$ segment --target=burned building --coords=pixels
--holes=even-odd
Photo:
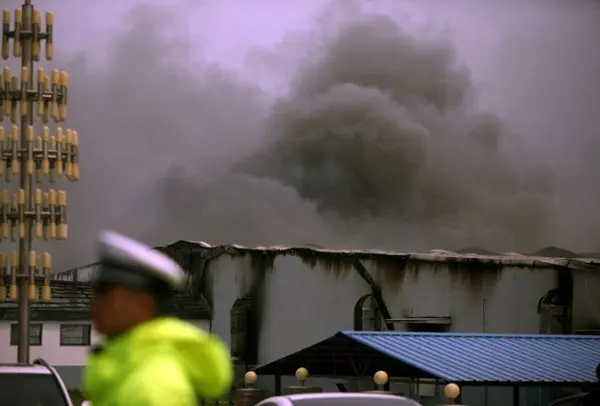
[[[373,250],[339,250],[310,247],[271,246],[267,247],[214,246],[204,243],[181,241],[161,248],[181,263],[190,273],[190,288],[196,290],[207,302],[212,314],[211,329],[229,343],[235,356],[246,365],[262,364],[309,345],[341,330],[379,330],[445,332],[591,334],[600,332],[600,264],[594,259],[545,257],[519,254],[482,254],[436,250],[425,253],[403,253]]]

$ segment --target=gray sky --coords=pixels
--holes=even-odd
[[[600,119],[600,55],[594,42],[600,37],[600,12],[598,2],[517,1],[306,1],[295,4],[268,0],[256,1],[86,2],[71,0],[47,0],[37,5],[55,11],[57,56],[53,65],[68,68],[73,88],[70,124],[79,130],[82,147],[82,181],[70,186],[70,240],[50,245],[62,268],[93,261],[93,238],[100,228],[112,227],[158,245],[185,238],[219,243],[270,244],[314,243],[323,245],[403,249],[458,248],[477,245],[492,250],[531,250],[554,244],[576,251],[598,250],[600,187],[597,181]],[[2,6],[19,4],[2,0]]]

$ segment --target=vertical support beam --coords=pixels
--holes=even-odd
[[[19,327],[18,362],[28,364],[29,362],[30,327],[29,296],[28,290],[29,280],[29,255],[32,239],[32,218],[26,215],[25,222],[25,235],[19,239],[19,261],[18,292],[19,314],[18,323]],[[22,9],[22,30],[29,34],[22,37],[21,67],[27,67],[29,78],[27,85],[29,90],[33,84],[33,59],[32,55],[33,7],[30,0],[25,0]],[[31,201],[32,193],[31,177],[27,170],[27,159],[20,159],[20,188],[25,191],[26,200],[24,205],[28,213],[33,210]],[[33,122],[33,103],[27,103],[27,113],[21,117],[21,145],[26,145],[28,128]]]
[[[281,376],[282,375],[278,374],[274,376],[275,385],[274,383],[275,395],[277,395],[277,396],[282,394],[282,383]]]
[[[352,262],[354,268],[358,273],[361,278],[367,282],[371,288],[372,294],[375,301],[376,301],[382,316],[386,322],[385,322],[387,330],[394,331],[395,329],[394,323],[386,321],[392,318],[392,317],[383,299],[381,287],[376,283],[362,263],[358,259]]]

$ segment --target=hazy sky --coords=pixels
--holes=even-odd
[[[106,1],[46,0],[37,6],[54,10],[57,55],[52,65],[69,69],[72,85],[70,125],[79,130],[82,147],[82,181],[70,186],[70,240],[50,245],[62,268],[93,261],[93,238],[100,228],[114,228],[158,245],[185,238],[218,243],[265,244],[311,244],[419,250],[478,246],[495,251],[532,250],[553,244],[577,251],[600,250],[600,185],[597,181],[600,119],[600,53],[595,42],[600,38],[600,3],[589,1],[363,1],[307,1],[291,3],[272,0],[252,1]],[[20,2],[0,0],[2,7],[13,7]]]

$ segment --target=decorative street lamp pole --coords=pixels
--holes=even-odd
[[[46,252],[40,257],[33,249],[33,239],[67,239],[67,203],[66,192],[52,189],[45,192],[33,185],[47,179],[52,183],[63,176],[70,181],[76,181],[79,177],[77,132],[70,129],[63,130],[61,124],[66,120],[69,78],[66,72],[55,69],[46,74],[41,66],[36,72],[34,64],[40,60],[42,40],[45,45],[45,59],[50,62],[53,57],[53,39],[54,17],[51,12],[46,12],[44,25],[39,11],[35,9],[30,0],[25,0],[24,4],[12,14],[9,9],[2,12],[2,59],[7,60],[10,55],[12,39],[12,55],[21,60],[20,77],[14,76],[7,66],[0,76],[0,114],[10,121],[10,128],[0,127],[0,173],[9,185],[14,178],[19,178],[19,188],[2,190],[0,198],[0,240],[18,242],[18,251],[9,256],[0,252],[0,301],[18,302],[18,363],[29,363],[30,327],[29,302],[41,299],[45,301],[51,300],[50,278],[51,268],[51,255]],[[34,127],[35,114],[41,119],[41,125]],[[11,27],[11,13],[14,17]]]

